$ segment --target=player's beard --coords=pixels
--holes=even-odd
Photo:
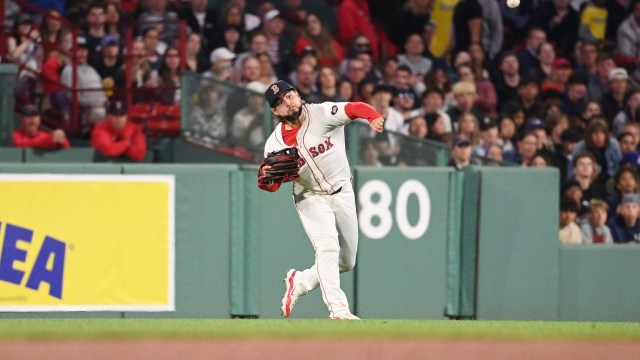
[[[296,123],[300,116],[301,116],[302,110],[302,104],[298,109],[297,111],[290,115],[282,116],[283,119],[288,122],[292,123]]]

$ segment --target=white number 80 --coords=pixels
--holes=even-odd
[[[401,184],[396,195],[395,215],[399,231],[408,239],[415,240],[423,236],[427,230],[430,222],[431,202],[429,193],[424,184],[414,179],[410,179]],[[359,225],[363,234],[371,239],[381,239],[388,235],[391,230],[393,221],[390,207],[392,200],[392,193],[388,184],[380,180],[372,180],[365,183],[358,192],[358,197],[361,207],[359,215]],[[410,224],[407,214],[408,197],[415,194],[418,201],[418,219],[415,225]],[[378,202],[373,202],[373,194],[379,194]],[[375,226],[372,221],[375,216],[379,219],[379,223]]]

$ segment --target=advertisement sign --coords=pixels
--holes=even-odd
[[[20,174],[0,174],[0,311],[174,311],[174,194],[175,180],[173,175],[83,175]]]

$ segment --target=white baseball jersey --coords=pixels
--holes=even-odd
[[[354,192],[351,183],[351,174],[346,153],[345,144],[344,125],[350,122],[351,118],[362,117],[373,119],[379,117],[376,111],[368,105],[361,103],[335,103],[327,102],[320,104],[306,104],[302,106],[303,122],[297,130],[294,144],[285,144],[285,135],[291,141],[294,130],[286,130],[281,122],[267,140],[265,146],[265,154],[295,145],[303,161],[299,172],[300,176],[294,183],[293,197],[297,212],[304,228],[316,252],[315,263],[295,276],[295,288],[303,295],[309,291],[319,287],[331,318],[349,313],[349,306],[347,298],[340,286],[340,273],[351,270],[355,266],[358,243],[357,217]],[[345,110],[347,106],[350,116]]]
[[[347,103],[334,103],[329,102],[320,104],[306,104],[301,107],[304,120],[297,134],[296,140],[296,146],[303,161],[299,172],[300,176],[294,183],[294,194],[306,190],[321,193],[334,193],[344,185],[350,181],[351,175],[345,147],[344,125],[352,121],[346,114],[344,108]],[[279,123],[274,131],[267,140],[265,144],[265,156],[270,152],[276,151],[292,146],[286,144],[283,138],[283,123]]]

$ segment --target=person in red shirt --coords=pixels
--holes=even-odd
[[[57,129],[51,132],[40,131],[41,119],[40,112],[37,106],[29,104],[20,109],[20,118],[21,122],[20,127],[13,132],[13,143],[14,147],[22,148],[55,149],[65,149],[70,147],[70,143],[62,129]]]
[[[118,158],[129,159],[135,161],[141,161],[145,159],[147,150],[146,138],[141,129],[138,125],[128,122],[126,105],[123,101],[118,100],[107,103],[107,118],[93,127],[91,135],[91,144],[99,153],[109,158]]]

